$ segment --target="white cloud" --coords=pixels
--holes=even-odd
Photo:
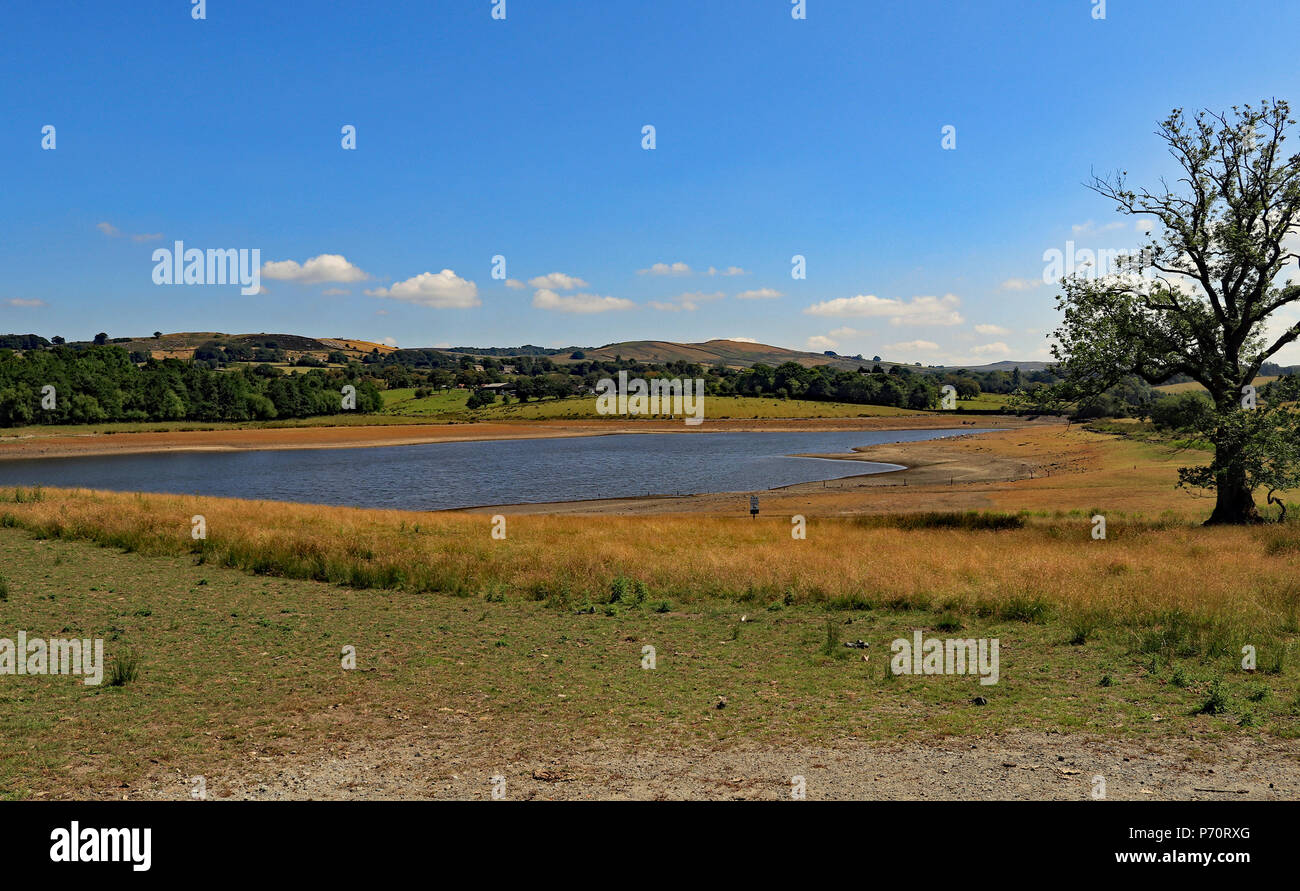
[[[507,287],[514,289],[523,289],[526,287],[525,283],[517,279],[509,278],[504,282]]]
[[[633,309],[635,305],[632,301],[622,298],[585,294],[576,294],[569,296],[561,296],[548,289],[539,289],[535,294],[532,303],[535,308],[577,314],[589,314]]]
[[[939,345],[933,342],[924,340],[914,340],[884,345],[882,349],[901,352],[927,352],[939,350]]]
[[[34,308],[43,307],[47,305],[45,301],[38,299],[33,299],[13,298],[4,302],[9,306],[25,308]]]
[[[675,262],[671,264],[667,264],[659,262],[646,269],[637,270],[637,275],[672,276],[682,276],[691,274],[691,268],[685,262]]]
[[[848,338],[855,337],[863,333],[856,329],[847,326],[835,329],[830,332],[830,336],[834,338]]]
[[[580,287],[587,287],[588,283],[580,278],[557,272],[535,277],[528,281],[528,285],[538,289],[561,290],[570,290]]]
[[[388,346],[397,347],[397,342],[394,338],[390,337],[385,337],[382,342]]]
[[[691,312],[697,310],[700,304],[724,299],[726,293],[720,291],[712,293],[689,292],[681,294],[663,301],[650,301],[649,305],[656,310],[673,312],[682,311]]]
[[[730,266],[723,270],[719,270],[711,265],[706,273],[710,276],[718,275],[729,276],[736,276],[748,274],[743,268],[735,266]]]
[[[736,299],[744,300],[759,299],[773,299],[783,297],[783,293],[771,288],[760,288],[740,292],[736,295]]]
[[[322,291],[322,296],[343,296],[351,293],[346,289],[336,288],[328,288]]]
[[[1000,289],[1004,291],[1021,291],[1030,290],[1044,285],[1046,283],[1040,278],[1036,279],[1010,278],[1001,283]]]
[[[833,350],[838,347],[838,342],[829,337],[820,335],[815,335],[808,338],[806,342],[806,350],[813,352],[821,352],[827,350]]]
[[[294,260],[270,261],[263,264],[261,276],[268,279],[292,281],[304,284],[331,283],[348,283],[361,281],[370,278],[365,272],[348,262],[342,255],[332,254],[324,254],[311,258],[301,265]]]
[[[467,308],[480,305],[476,284],[459,277],[451,269],[443,269],[440,273],[434,274],[427,271],[405,281],[396,283],[389,288],[370,289],[363,292],[368,296],[389,298],[432,308]]]
[[[937,325],[946,326],[962,324],[964,320],[959,311],[960,299],[954,295],[948,294],[942,297],[926,296],[914,297],[907,301],[870,295],[860,295],[850,298],[838,298],[812,305],[803,311],[807,314],[832,317],[865,317],[886,318],[894,325]]]
[[[1141,218],[1135,222],[1135,228],[1142,233],[1147,233],[1153,231],[1155,224],[1153,220]]]
[[[981,356],[988,356],[997,355],[1004,356],[1010,354],[1011,350],[1007,344],[1003,342],[996,342],[988,344],[974,347],[971,351],[974,355]]]
[[[973,329],[979,334],[992,336],[1001,335],[1007,335],[1011,333],[1010,330],[1000,326],[991,324],[976,324]]]
[[[755,344],[760,343],[756,339],[747,337],[730,337],[726,338],[719,338],[717,339],[735,342]]]

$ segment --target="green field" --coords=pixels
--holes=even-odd
[[[1205,392],[1204,388],[1198,382],[1191,381],[1181,383],[1164,385],[1153,388],[1158,392],[1164,394],[1176,394],[1186,392]],[[1259,376],[1254,379],[1253,384],[1257,388],[1278,379],[1277,376]]]
[[[505,404],[499,398],[496,404],[473,412],[464,408],[470,392],[463,390],[439,391],[423,399],[415,399],[413,388],[384,391],[385,413],[410,417],[489,421],[561,420],[598,420],[607,417],[596,413],[596,397],[590,396]],[[865,405],[805,400],[784,400],[754,397],[705,397],[704,419],[763,419],[889,417],[912,416],[921,412],[887,406]],[[963,401],[962,406],[975,407]]]

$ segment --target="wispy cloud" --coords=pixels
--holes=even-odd
[[[1000,290],[1007,291],[1024,291],[1043,286],[1046,283],[1040,278],[1036,279],[1016,278],[1009,278],[1002,282],[1000,286]]]
[[[1087,222],[1080,224],[1075,224],[1071,227],[1073,235],[1094,235],[1125,228],[1126,223],[1118,221],[1099,225],[1089,219]]]
[[[729,266],[722,270],[719,270],[711,265],[707,271],[707,275],[712,276],[716,275],[729,276],[738,276],[747,274],[743,268],[735,266]]]
[[[917,340],[907,341],[889,344],[886,344],[882,349],[898,352],[932,352],[939,349],[939,345],[931,341],[923,340]]]
[[[776,299],[785,295],[781,292],[771,288],[760,288],[743,291],[735,295],[737,299],[742,300],[765,299]]]
[[[528,285],[538,289],[561,290],[570,290],[581,287],[587,287],[588,283],[582,279],[577,277],[558,272],[554,272],[546,275],[534,277],[528,281]]]
[[[47,305],[45,301],[38,299],[33,299],[13,298],[5,301],[6,305],[14,307],[27,308],[34,308],[43,307]]]
[[[591,314],[634,309],[635,305],[631,300],[620,298],[587,294],[578,294],[561,296],[549,289],[540,289],[535,293],[532,303],[534,307],[550,311],[578,314]]]
[[[145,242],[162,239],[162,233],[146,233],[132,234],[124,233],[109,222],[104,221],[96,224],[96,228],[105,235],[111,238],[116,238],[127,237],[136,242]]]
[[[1011,333],[1009,329],[993,324],[977,324],[973,327],[977,333],[990,336],[1007,335]]]
[[[714,293],[690,292],[681,294],[663,301],[649,301],[649,306],[656,310],[673,312],[682,311],[692,312],[698,309],[699,304],[721,300],[725,298],[725,292],[719,291]]]
[[[648,268],[637,270],[637,275],[668,276],[683,276],[691,274],[692,271],[689,265],[683,262],[676,262],[669,264],[660,262],[654,264]]]

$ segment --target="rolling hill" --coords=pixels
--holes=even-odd
[[[775,366],[792,361],[804,366],[830,365],[848,370],[855,370],[862,364],[872,365],[870,357],[862,360],[841,356],[832,356],[749,342],[718,339],[700,343],[684,343],[651,340],[619,342],[596,348],[577,348],[589,359],[612,360],[620,356],[625,359],[656,363],[686,361],[703,365],[721,364],[734,368],[748,367],[760,363]],[[554,361],[564,362],[572,361],[567,352],[553,357]]]

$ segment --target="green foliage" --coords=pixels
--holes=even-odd
[[[1159,430],[1183,432],[1204,429],[1213,416],[1213,405],[1207,396],[1200,392],[1190,391],[1161,397],[1151,407],[1150,416],[1153,423]]]
[[[356,387],[356,412],[373,412],[382,409],[382,396],[373,381],[350,377],[339,371],[314,371],[295,375],[283,375],[266,365],[218,370],[205,361],[149,360],[138,367],[121,347],[108,345],[79,349],[63,346],[17,354],[0,351],[0,428],[33,424],[77,424],[117,421],[246,421],[342,413],[342,387],[349,383]],[[53,387],[54,409],[42,407],[46,386]]]

